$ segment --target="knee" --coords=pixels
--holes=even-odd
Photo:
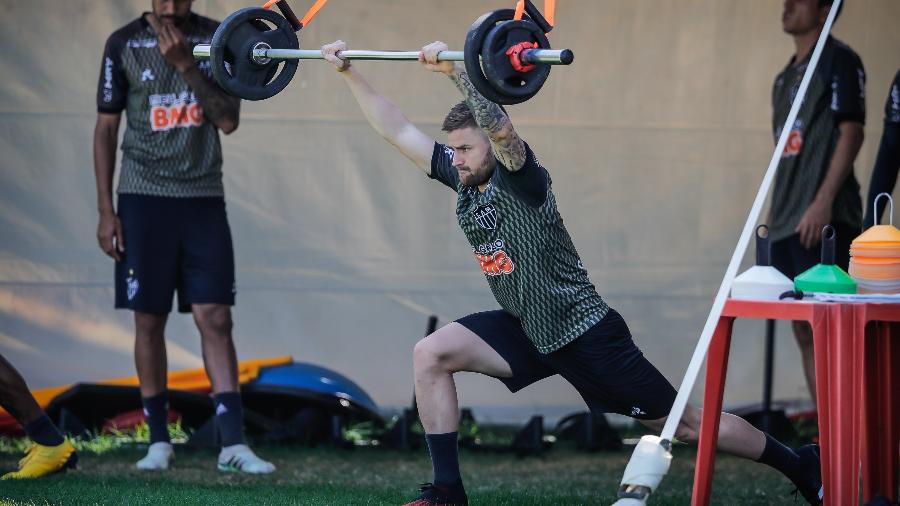
[[[233,325],[232,321],[230,308],[226,306],[202,306],[194,308],[194,315],[195,321],[204,339],[230,339]]]
[[[450,371],[450,364],[449,355],[440,349],[435,340],[427,337],[418,342],[414,347],[413,352],[413,358],[414,368],[417,373],[428,372],[446,372]]]
[[[166,315],[161,315],[145,313],[135,313],[135,317],[136,339],[143,341],[162,341],[164,338],[164,331],[167,318]]]

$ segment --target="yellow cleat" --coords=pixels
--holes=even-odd
[[[26,455],[19,461],[19,470],[5,474],[0,480],[12,479],[29,479],[38,478],[50,474],[64,471],[70,468],[75,468],[78,458],[74,446],[66,439],[62,444],[55,446],[45,446],[35,443],[26,451]]]

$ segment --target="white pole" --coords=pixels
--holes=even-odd
[[[660,451],[649,457],[647,450],[639,455],[638,448],[630,459],[626,474],[632,465],[643,483],[635,483],[637,490],[646,489],[648,494],[641,494],[637,497],[620,499],[615,505],[644,504],[649,494],[654,490],[666,472],[671,455],[668,450],[687,404],[688,399],[695,383],[741,260],[750,240],[754,227],[757,222],[789,136],[806,94],[810,82],[833,24],[843,0],[834,0],[807,67],[767,169],[717,293],[691,360],[684,376],[666,423],[658,440]],[[623,480],[622,489],[628,488],[630,478],[626,475]],[[646,436],[641,440],[656,441],[654,436]],[[641,476],[648,473],[653,476]]]
[[[720,286],[696,347],[661,435],[663,441],[671,441],[683,414],[689,396],[694,386],[733,281],[758,219],[775,174],[790,133],[797,117],[827,38],[841,4],[843,0],[835,0],[832,5],[829,14],[821,32],[774,151],[772,157]]]

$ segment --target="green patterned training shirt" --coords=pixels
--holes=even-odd
[[[102,113],[119,113],[126,110],[127,122],[121,148],[123,154],[117,192],[168,197],[216,197],[224,195],[222,180],[222,153],[217,128],[206,119],[196,96],[174,67],[168,64],[158,48],[157,35],[142,16],[110,35],[105,47],[98,86],[97,99],[98,111]],[[219,22],[193,14],[182,29],[189,47],[209,42]],[[210,75],[209,61],[198,61],[197,65],[204,74]]]
[[[541,353],[547,354],[559,349],[578,337],[602,319],[609,309],[592,284],[558,212],[549,176],[526,143],[526,162],[519,171],[510,172],[499,162],[483,194],[477,187],[462,186],[456,167],[452,166],[453,152],[451,147],[436,143],[433,152],[430,177],[441,182],[458,193],[456,212],[459,224],[472,247],[476,263],[483,272],[496,300],[503,309],[520,319],[525,333]]]
[[[849,47],[830,36],[827,41],[780,160],[774,183],[770,214],[770,241],[777,241],[792,236],[804,213],[813,201],[826,175],[840,134],[839,123],[844,121],[865,122],[865,72],[860,59]],[[792,61],[776,78],[772,91],[774,139],[777,143],[811,56],[811,52],[803,62]],[[844,181],[834,200],[832,208],[832,222],[845,224],[858,229],[862,223],[862,207],[859,184],[852,171]]]

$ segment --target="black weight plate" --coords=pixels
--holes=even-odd
[[[501,93],[495,88],[485,76],[481,61],[481,54],[485,39],[498,22],[512,20],[516,11],[512,9],[499,9],[482,15],[474,22],[467,34],[464,46],[464,61],[467,73],[473,85],[487,100],[500,104],[513,104],[525,101],[516,97]]]
[[[253,47],[258,43],[263,42],[276,49],[299,49],[299,41],[289,22],[281,15],[273,11],[255,7],[251,7],[236,11],[225,19],[218,27],[211,41],[210,48],[210,65],[214,79],[227,92],[242,99],[255,100],[263,100],[273,96],[285,88],[295,74],[298,64],[298,60],[272,60],[265,64],[258,64],[252,58]],[[269,22],[276,27],[272,30],[265,21]],[[282,65],[281,72],[277,71],[280,63]]]
[[[488,31],[482,49],[482,66],[486,77],[494,89],[505,95],[530,99],[539,91],[549,76],[551,66],[546,64],[536,64],[534,68],[526,72],[517,71],[512,65],[510,58],[506,53],[509,48],[521,42],[536,42],[539,49],[550,49],[549,42],[540,27],[531,20],[517,20],[499,22],[492,30]]]

